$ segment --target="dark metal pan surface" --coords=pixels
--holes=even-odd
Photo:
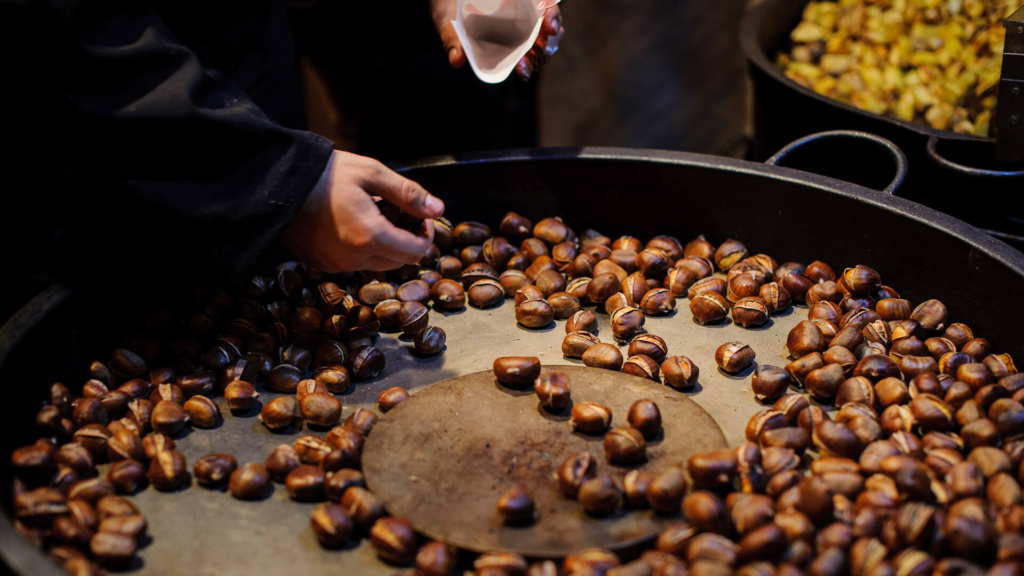
[[[1024,359],[1024,341],[1015,320],[1023,316],[1019,294],[1024,284],[1024,255],[970,225],[917,204],[864,187],[787,168],[693,154],[637,150],[586,148],[520,151],[435,159],[402,170],[446,200],[451,221],[476,220],[495,226],[512,209],[534,220],[558,215],[578,231],[592,227],[609,236],[671,234],[685,241],[702,232],[716,244],[728,238],[739,238],[753,251],[771,254],[781,262],[823,260],[839,269],[863,262],[877,269],[886,283],[914,302],[937,297],[948,304],[951,318],[967,323],[999,350]],[[152,574],[205,573],[232,574],[342,571],[386,575],[396,570],[378,561],[366,541],[338,551],[320,550],[309,528],[309,504],[292,503],[280,485],[266,501],[246,502],[195,485],[167,495],[150,488],[132,497],[150,519],[151,540],[129,573]],[[9,495],[11,450],[32,440],[31,423],[48,384],[57,380],[80,386],[88,361],[107,356],[122,321],[105,305],[82,301],[56,287],[38,297],[0,331],[0,429],[1,481]],[[489,369],[496,356],[536,355],[546,364],[579,364],[562,356],[563,320],[537,332],[516,326],[510,301],[492,309],[431,314],[431,323],[447,330],[446,353],[426,360],[409,355],[409,341],[384,333],[377,343],[387,358],[385,373],[342,396],[346,416],[358,407],[375,409],[377,393],[391,386],[404,386],[413,394],[438,382]],[[684,298],[671,316],[650,318],[644,328],[667,339],[671,353],[688,355],[702,368],[699,384],[686,394],[716,421],[730,446],[743,442],[746,419],[763,407],[754,400],[749,385],[750,369],[732,376],[715,369],[714,350],[725,341],[744,340],[757,350],[757,364],[783,364],[785,335],[807,312],[801,307],[775,317],[765,330],[747,330],[729,323],[705,328],[694,323]],[[193,430],[178,440],[190,464],[200,456],[213,451],[231,451],[240,462],[261,461],[273,447],[309,431],[270,434],[255,418],[258,406],[245,415],[230,415],[219,398],[225,420],[216,430]],[[16,573],[60,575],[58,568],[13,533],[8,498],[0,522],[0,554]],[[599,314],[600,338],[611,340],[607,315]],[[261,388],[263,402],[276,395]]]

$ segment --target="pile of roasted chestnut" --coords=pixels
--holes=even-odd
[[[359,473],[362,444],[379,415],[361,408],[340,424],[342,405],[335,395],[385,370],[385,355],[373,344],[381,332],[402,333],[411,339],[411,353],[428,356],[445,350],[444,330],[429,325],[429,311],[493,306],[512,297],[516,322],[531,329],[565,319],[564,356],[687,389],[695,385],[700,370],[685,356],[668,356],[665,340],[643,331],[645,316],[670,313],[684,296],[696,322],[759,326],[794,302],[807,305],[808,315],[786,338],[792,362],[784,367],[760,366],[751,379],[756,398],[773,405],[750,420],[744,446],[695,456],[663,481],[672,487],[668,501],[649,492],[653,479],[627,475],[628,486],[596,482],[597,495],[620,494],[622,501],[680,516],[639,559],[622,566],[610,551],[588,550],[566,557],[561,569],[568,574],[827,574],[1022,573],[1024,530],[1024,374],[964,325],[947,321],[945,306],[934,300],[912,305],[862,264],[837,273],[824,262],[781,264],[730,239],[715,247],[701,236],[684,244],[670,236],[608,238],[589,229],[578,235],[557,217],[535,223],[509,212],[494,235],[484,223],[435,221],[435,242],[420,264],[391,272],[334,276],[291,262],[231,293],[216,290],[192,297],[189,305],[152,311],[143,330],[89,368],[90,378],[76,395],[55,383],[35,419],[42,439],[10,455],[16,477],[14,511],[18,530],[74,575],[130,564],[147,522],[125,497],[151,484],[158,490],[180,489],[189,469],[173,438],[187,427],[214,427],[223,416],[211,397],[221,396],[236,416],[251,413],[260,388],[282,394],[263,406],[259,419],[271,430],[307,425],[315,432],[276,448],[264,461],[240,464],[229,454],[210,454],[195,462],[191,472],[201,486],[224,486],[238,499],[265,498],[270,482],[281,482],[296,501],[329,501],[312,511],[311,526],[322,545],[332,548],[365,534],[383,560],[431,576],[456,570],[457,554],[439,541],[421,546],[409,522],[388,516]],[[486,554],[473,564],[478,574],[556,574],[553,562],[529,563],[514,554]],[[750,364],[755,352],[739,341],[720,346],[715,359],[724,370],[737,371]],[[402,388],[388,388],[377,398],[382,413],[409,397]],[[614,343],[597,339],[595,305],[607,311]],[[572,409],[580,427],[600,418],[600,407],[580,403]],[[631,432],[621,432],[609,439],[615,451],[639,443]],[[584,475],[589,464],[570,458],[565,466]],[[506,503],[511,511],[521,495],[511,494]]]
[[[744,446],[693,456],[686,465],[694,487],[683,503],[684,520],[661,533],[656,549],[686,557],[692,569],[717,573],[791,574],[1021,574],[1024,569],[1024,405],[1024,374],[1018,374],[1010,355],[992,353],[992,344],[963,324],[949,322],[945,305],[933,299],[914,306],[882,283],[876,270],[859,265],[837,274],[821,261],[805,266],[783,265],[772,272],[794,300],[806,302],[809,315],[789,332],[785,347],[793,361],[783,367],[760,365],[752,376],[752,387],[758,401],[775,404],[749,419]],[[824,408],[835,406],[834,416]]]

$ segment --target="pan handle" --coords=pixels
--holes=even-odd
[[[884,194],[891,195],[903,184],[907,173],[907,160],[903,152],[892,142],[879,136],[865,132],[848,130],[836,130],[812,134],[792,142],[784,147],[764,163],[780,167],[783,161],[794,153],[822,143],[834,143],[839,141],[860,140],[877,146],[892,159],[895,165],[895,174],[889,184],[883,189],[878,191]]]
[[[1024,176],[1024,170],[1008,171],[985,169],[968,166],[955,162],[944,157],[939,153],[938,148],[939,137],[935,135],[931,135],[926,144],[926,150],[930,159],[937,164],[949,170],[974,177],[1003,178],[1018,178]]]

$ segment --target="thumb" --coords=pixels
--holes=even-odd
[[[467,61],[466,56],[453,24],[450,21],[443,24],[440,28],[439,34],[443,46],[447,54],[450,65],[454,68],[461,68]]]

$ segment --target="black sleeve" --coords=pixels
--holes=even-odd
[[[90,278],[161,281],[161,275],[202,273],[235,280],[252,272],[258,260],[278,243],[279,237],[319,178],[333,148],[331,141],[307,132],[287,129],[274,122],[224,73],[203,67],[195,52],[178,40],[151,5],[137,0],[94,1],[72,0],[42,4],[1,0],[4,60],[11,60],[7,75],[14,75],[5,109],[15,115],[15,133],[23,144],[14,171],[25,179],[20,191],[35,208],[17,225],[42,227],[30,230],[40,240],[26,249],[51,252],[39,256],[61,280],[74,281],[84,274]]]

